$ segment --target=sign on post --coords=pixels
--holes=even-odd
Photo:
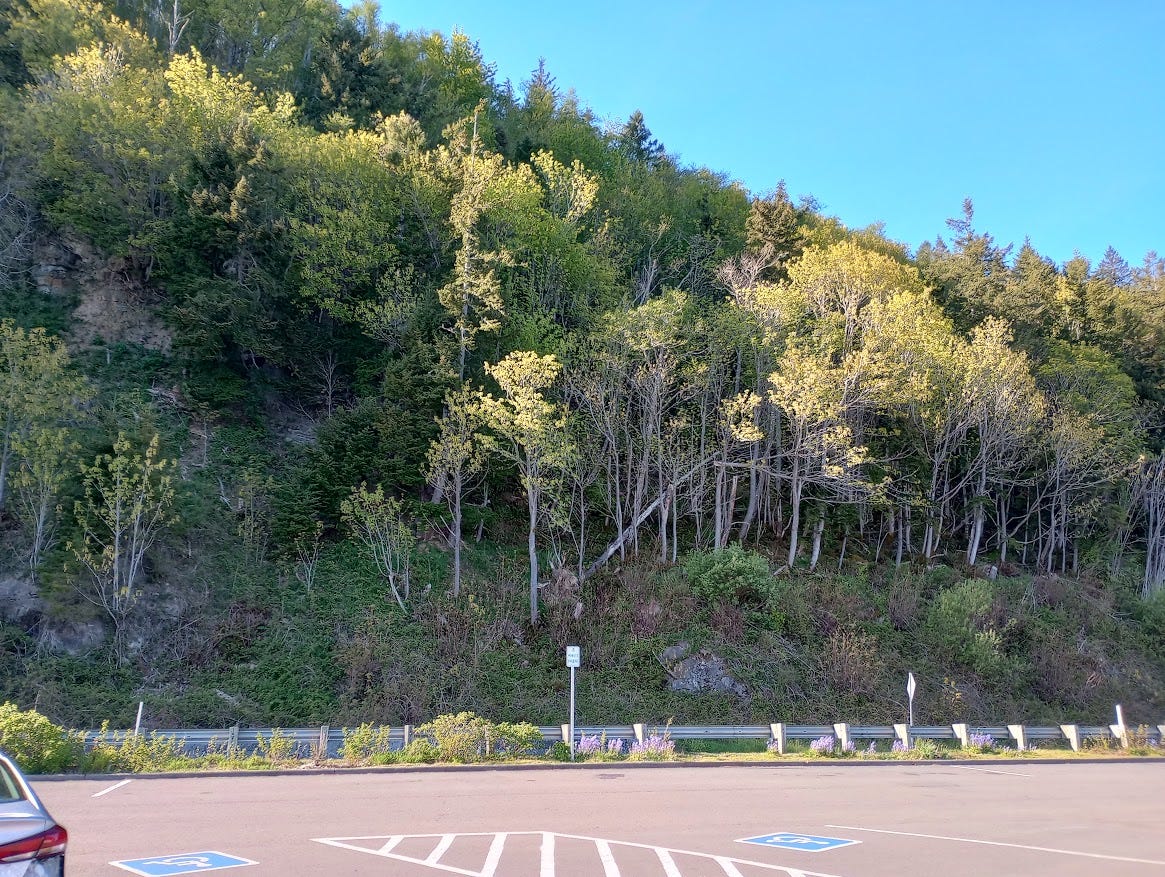
[[[575,672],[581,665],[581,648],[577,646],[566,646],[566,663],[570,673],[570,701],[569,744],[571,761],[575,761],[575,735],[574,731],[575,719]]]
[[[913,727],[913,701],[916,690],[916,682],[912,672],[909,672],[906,690],[908,695],[909,707],[909,725]]]

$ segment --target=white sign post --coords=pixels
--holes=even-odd
[[[916,690],[916,682],[912,672],[909,672],[906,690],[908,695],[909,707],[909,726],[913,726],[913,701]]]
[[[575,670],[581,666],[581,650],[579,646],[566,646],[566,664],[570,671],[570,693],[569,744],[571,761],[575,761]]]

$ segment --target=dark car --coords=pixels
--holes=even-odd
[[[55,822],[33,791],[13,760],[0,750],[0,877],[64,877],[67,831]]]

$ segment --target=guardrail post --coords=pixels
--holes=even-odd
[[[951,725],[955,737],[959,740],[960,744],[963,748],[969,748],[970,745],[969,732],[967,723],[955,723]]]
[[[896,739],[905,748],[909,749],[911,744],[910,738],[909,727],[906,723],[895,723],[893,726]]]
[[[236,724],[228,729],[228,735],[227,739],[228,751],[234,752],[233,751],[238,748],[240,727]]]
[[[562,724],[561,727],[562,742],[566,743],[569,747],[571,740],[570,724]]]
[[[1072,750],[1076,752],[1080,750],[1081,744],[1079,726],[1075,724],[1061,724],[1059,727],[1062,733],[1068,741]]]
[[[849,730],[849,724],[844,722],[833,724],[834,732],[837,738],[843,752],[849,751],[851,740]]]
[[[1165,746],[1165,724],[1160,724],[1162,725],[1157,725],[1158,735],[1158,745]]]
[[[406,747],[412,742],[413,726],[409,724],[405,724],[402,729],[403,735],[403,747]]]
[[[1026,730],[1024,724],[1009,724],[1007,727],[1010,736],[1016,741],[1017,749],[1021,751],[1028,749]]]
[[[1122,748],[1127,749],[1130,744],[1127,726],[1123,724],[1114,724],[1109,726],[1111,732],[1120,742]]]
[[[329,734],[330,730],[329,726],[325,724],[320,727],[319,731],[318,750],[320,760],[326,760],[329,756]]]
[[[778,754],[785,755],[786,745],[786,727],[784,723],[771,723],[770,728],[771,738],[775,743]]]
[[[641,744],[643,744],[645,739],[645,723],[634,723],[632,727],[636,740]]]

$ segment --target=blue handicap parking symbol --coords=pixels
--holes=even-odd
[[[750,838],[740,839],[739,842],[783,849],[801,850],[807,852],[821,852],[859,843],[861,841],[808,835],[789,832],[783,832]]]
[[[176,875],[196,874],[211,871],[248,865],[257,864],[255,861],[225,854],[217,851],[201,851],[196,852],[109,862],[110,864],[143,877],[170,877]]]

